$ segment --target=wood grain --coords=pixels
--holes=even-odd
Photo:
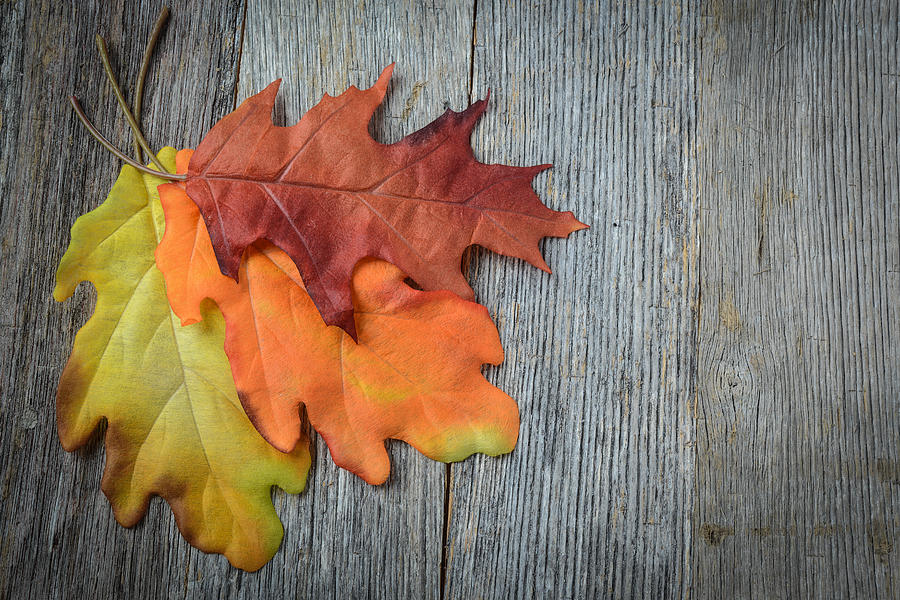
[[[372,129],[377,140],[391,142],[429,123],[449,106],[459,109],[466,104],[472,12],[465,5],[441,7],[428,3],[401,4],[387,0],[367,3],[342,2],[302,5],[286,2],[251,3],[247,12],[239,91],[241,99],[259,91],[277,77],[284,79],[276,105],[275,123],[293,124],[326,93],[337,95],[351,85],[368,89],[388,63],[398,62],[384,105],[376,114]],[[273,592],[299,598],[438,598],[446,466],[429,460],[398,441],[388,445],[393,468],[385,486],[369,486],[353,474],[335,467],[323,442],[316,436],[316,456],[306,492],[286,501],[282,515],[287,533],[280,553],[262,571],[249,577],[261,597]]]
[[[376,138],[389,142],[492,90],[490,105],[472,140],[479,159],[516,164],[555,163],[535,186],[551,208],[573,211],[593,228],[543,245],[552,276],[520,262],[477,250],[469,266],[478,298],[498,321],[507,361],[487,376],[519,401],[522,422],[517,450],[501,459],[477,457],[449,467],[429,461],[399,442],[390,445],[392,477],[378,488],[334,467],[320,440],[306,493],[273,495],[287,532],[281,551],[260,573],[246,574],[190,547],[179,535],[168,507],[157,498],[143,522],[130,531],[118,526],[98,485],[104,460],[100,433],[87,450],[67,455],[55,438],[55,386],[77,330],[93,310],[93,292],[85,285],[63,305],[50,299],[53,276],[75,218],[102,202],[119,167],[80,127],[64,100],[73,91],[119,148],[130,150],[129,133],[103,78],[91,37],[98,31],[107,37],[118,73],[130,84],[160,4],[80,2],[70,6],[16,0],[0,4],[0,444],[0,598],[632,598],[900,598],[900,564],[895,541],[900,525],[900,146],[900,9],[894,1],[584,2],[441,1],[177,3],[151,72],[143,115],[151,145],[191,146],[236,103],[279,76],[285,78],[275,120],[291,124],[323,94],[371,84],[385,65],[398,61],[388,99],[371,126]]]
[[[894,545],[900,506],[897,472],[900,431],[900,310],[896,301],[900,288],[898,105],[900,11],[896,2],[762,2],[752,6],[712,1],[705,6],[698,69],[701,236],[701,300],[699,340],[694,579],[699,598],[900,598],[900,565]]]
[[[76,598],[171,597],[187,595],[197,572],[221,589],[238,589],[241,575],[221,557],[201,554],[181,539],[167,505],[155,498],[144,521],[131,531],[118,526],[99,485],[104,460],[99,433],[85,451],[64,453],[55,434],[55,387],[77,330],[92,312],[94,294],[88,285],[81,286],[73,299],[58,305],[51,297],[56,266],[69,241],[69,230],[76,217],[96,207],[106,197],[120,165],[87,134],[66,102],[69,94],[79,95],[97,126],[122,149],[130,153],[131,135],[105,80],[92,37],[98,32],[106,37],[118,75],[126,89],[132,89],[145,44],[161,6],[160,1],[127,7],[105,2],[44,3],[21,1],[0,5],[0,96],[2,103],[0,138],[0,177],[2,256],[0,296],[0,393],[0,598]],[[172,7],[176,15],[162,38],[145,95],[145,129],[152,146],[193,144],[234,102],[242,6],[215,2],[199,8],[186,1]]]
[[[535,185],[551,209],[572,210],[592,227],[565,240],[547,240],[543,249],[554,274],[548,275],[517,261],[486,253],[477,255],[476,294],[497,319],[507,360],[489,378],[519,401],[522,419],[518,449],[501,460],[482,457],[453,466],[446,598],[653,598],[686,596],[690,583],[691,530],[686,506],[692,505],[693,438],[690,399],[695,324],[697,199],[692,192],[693,158],[690,148],[693,119],[693,16],[670,4],[630,3],[511,3],[478,1],[473,93],[479,97],[492,87],[491,106],[474,138],[481,160],[529,164],[552,162],[555,167]]]

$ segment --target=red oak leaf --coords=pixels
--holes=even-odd
[[[338,325],[356,339],[351,284],[355,266],[362,258],[373,257],[391,262],[427,290],[447,289],[469,300],[474,296],[460,269],[462,253],[474,243],[500,253],[521,258],[549,272],[536,243],[544,236],[564,237],[584,226],[569,212],[556,212],[543,205],[531,187],[533,176],[551,165],[524,167],[482,164],[474,158],[469,140],[473,126],[485,109],[487,99],[476,102],[460,114],[450,110],[426,127],[391,145],[377,143],[368,133],[367,124],[385,94],[394,65],[390,65],[368,91],[352,87],[337,97],[326,96],[293,127],[279,127],[272,124],[271,114],[280,81],[276,81],[218,122],[200,143],[190,162],[186,190],[203,214],[222,273],[236,279],[244,250],[258,240],[268,240],[286,252],[297,266],[308,291],[326,323]]]

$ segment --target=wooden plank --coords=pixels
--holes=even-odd
[[[55,388],[75,333],[92,312],[94,293],[83,285],[73,299],[59,305],[50,298],[57,263],[69,242],[69,230],[76,217],[103,202],[120,166],[79,124],[65,98],[73,92],[83,100],[96,124],[121,148],[130,151],[130,134],[106,82],[92,38],[97,31],[106,37],[121,80],[131,89],[147,38],[163,2],[151,1],[127,8],[108,2],[42,3],[19,1],[0,5],[0,118],[0,177],[2,256],[0,267],[0,393],[0,598],[92,597],[97,598],[184,596],[198,572],[221,589],[235,589],[241,578],[222,557],[205,555],[191,548],[179,535],[167,505],[155,498],[144,521],[131,531],[117,525],[99,484],[104,461],[99,434],[86,450],[69,455],[60,448],[55,425]],[[180,2],[172,8],[175,16],[163,37],[146,94],[145,128],[152,144],[193,144],[234,102],[242,13],[241,4]]]
[[[392,141],[429,123],[449,106],[459,109],[467,103],[472,8],[460,3],[397,3],[386,0],[373,2],[299,3],[287,2],[251,3],[247,15],[239,89],[241,99],[255,93],[277,77],[285,78],[276,108],[276,122],[292,124],[325,93],[338,94],[352,84],[365,89],[374,83],[383,68],[394,61],[398,62],[385,104],[375,115],[373,131],[377,140]],[[315,461],[306,493],[286,501],[281,512],[287,533],[281,551],[258,577],[243,578],[251,597],[273,592],[299,598],[438,598],[446,468],[398,442],[389,445],[392,462],[392,476],[384,486],[370,486],[354,475],[335,467],[323,442],[317,440]]]
[[[565,241],[546,241],[543,251],[555,274],[549,276],[521,262],[481,252],[477,262],[477,297],[498,321],[507,361],[489,372],[492,380],[519,401],[522,420],[518,448],[506,459],[481,458],[453,466],[445,598],[656,598],[685,596],[689,587],[691,529],[686,508],[692,504],[693,426],[690,409],[697,251],[697,200],[692,192],[693,62],[693,15],[670,3],[514,3],[478,1],[473,90],[476,98],[492,88],[491,105],[475,135],[476,154],[483,160],[524,164],[554,162],[555,168],[535,182],[541,196],[552,208],[570,210],[593,227]]]
[[[698,450],[696,471],[694,573],[697,597],[708,598],[900,598],[900,560],[895,546],[900,510],[898,463],[900,383],[900,268],[900,153],[898,149],[898,86],[900,82],[900,11],[895,1],[876,2],[708,2],[704,9],[699,75],[699,180],[702,208]]]

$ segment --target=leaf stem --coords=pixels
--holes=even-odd
[[[78,117],[93,137],[107,149],[127,164],[142,172],[162,178],[177,181],[186,181],[187,175],[172,174],[165,171],[158,171],[142,165],[120,151],[96,129],[88,119],[76,97],[70,96],[70,102]]]
[[[107,77],[113,89],[115,95],[131,127],[135,137],[142,148],[146,151],[154,165],[162,172],[166,172],[165,168],[158,160],[140,130],[139,126],[134,118],[115,77],[108,54],[105,40],[98,34],[95,39]]]
[[[136,83],[136,90],[134,99],[133,114],[138,127],[140,126],[142,107],[143,88],[152,55],[157,41],[164,27],[169,16],[169,8],[164,5],[156,21],[144,53],[138,77]],[[143,163],[142,148],[137,134],[135,134],[133,142],[135,154],[139,163]]]

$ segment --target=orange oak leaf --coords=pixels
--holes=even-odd
[[[382,483],[389,474],[389,459],[383,443],[387,438],[401,439],[433,459],[447,462],[461,460],[475,452],[495,455],[510,452],[516,443],[519,419],[515,401],[485,380],[480,370],[483,363],[499,364],[504,358],[498,334],[484,307],[464,300],[449,291],[422,292],[405,285],[402,271],[387,262],[370,258],[360,262],[353,275],[353,302],[359,344],[339,328],[326,326],[316,309],[293,262],[284,252],[262,241],[248,247],[237,282],[220,273],[207,230],[198,210],[181,185],[169,184],[158,187],[166,218],[166,230],[155,257],[165,278],[171,307],[185,324],[201,320],[200,304],[207,296],[217,303],[226,320],[225,350],[230,360],[238,394],[252,422],[269,442],[282,451],[291,451],[303,436],[299,408],[304,404],[310,422],[328,444],[335,462],[371,483]],[[176,160],[181,173],[190,159],[190,151],[181,151]]]
[[[272,124],[271,115],[280,80],[275,82],[218,122],[200,143],[187,171],[186,190],[203,214],[222,273],[237,279],[243,251],[258,240],[267,240],[285,251],[297,266],[312,299],[327,324],[337,324],[356,339],[351,286],[353,271],[360,260],[370,256],[389,261],[427,290],[449,290],[468,300],[475,298],[459,267],[466,247],[476,244],[506,255],[522,258],[549,272],[537,244],[545,236],[563,237],[585,227],[569,212],[556,212],[543,205],[531,187],[533,177],[551,165],[524,167],[482,164],[475,159],[468,139],[475,124],[485,109],[487,100],[478,101],[459,114],[450,110],[426,127],[391,145],[380,144],[369,135],[366,125],[385,94],[394,65],[387,67],[373,87],[365,91],[352,87],[336,98],[327,95],[292,127],[279,127]]]

